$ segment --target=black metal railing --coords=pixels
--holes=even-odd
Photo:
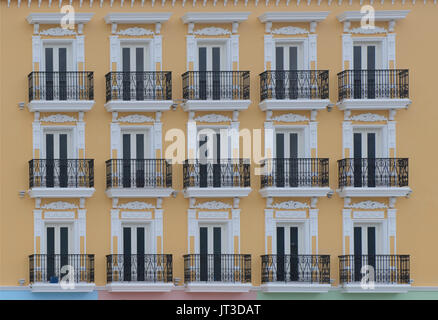
[[[157,100],[172,100],[172,81],[171,72],[166,71],[162,72],[148,71],[140,71],[138,72],[110,72],[105,75],[106,81],[106,101],[115,100],[134,101]]]
[[[291,70],[289,71],[266,71],[260,74],[260,101],[267,99],[289,100],[304,99],[329,99],[329,70]]]
[[[300,282],[326,284],[330,283],[330,255],[262,255],[262,283],[273,282]]]
[[[250,75],[249,71],[189,71],[182,74],[183,90],[183,98],[187,100],[248,100],[250,95]]]
[[[29,256],[29,267],[30,283],[44,282],[47,283],[59,283],[64,277],[67,283],[72,281],[75,283],[83,282],[92,283],[94,282],[94,254],[34,254]]]
[[[221,159],[217,161],[189,160],[185,160],[183,167],[184,188],[193,187],[214,187],[218,188],[223,187],[250,187],[250,163],[249,159]]]
[[[408,186],[408,158],[348,158],[346,159],[338,160],[338,169],[339,187],[403,187]]]
[[[38,100],[89,100],[94,100],[94,83],[93,72],[85,71],[67,71],[65,72],[31,72],[28,76],[29,101]]]
[[[106,188],[172,188],[172,167],[170,160],[160,159],[112,159],[106,161]]]
[[[107,263],[107,282],[130,281],[161,282],[167,283],[173,281],[173,277],[172,254],[146,254],[142,255],[130,254],[117,254],[115,255],[106,255]]]
[[[94,185],[94,159],[33,159],[29,161],[29,188],[38,187],[50,188],[54,187],[69,188],[76,188],[81,187],[92,188]]]
[[[184,255],[184,279],[185,283],[202,281],[211,282],[217,281],[222,282],[237,283],[235,282],[246,283],[251,283],[251,255],[243,254],[190,254],[188,255]]]
[[[344,99],[405,99],[409,98],[409,70],[405,69],[387,69],[383,70],[348,70],[338,73],[338,100],[340,101]]]
[[[329,184],[329,158],[277,158],[275,159],[266,159],[261,161],[261,167],[262,171],[261,180],[261,188],[270,187],[327,187]]]
[[[410,255],[345,255],[343,256],[339,256],[339,266],[340,282],[344,283],[361,282],[362,280],[373,281],[376,283],[389,284],[410,284]]]

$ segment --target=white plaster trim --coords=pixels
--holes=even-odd
[[[118,35],[137,36],[154,35],[154,32],[151,30],[144,28],[136,27],[132,27],[130,28],[124,29],[114,33]]]
[[[355,115],[349,118],[348,120],[354,121],[373,122],[383,121],[387,121],[387,118],[384,116],[376,114],[370,113],[365,113],[361,114]]]
[[[240,187],[218,188],[207,188],[187,187],[183,192],[185,198],[197,197],[202,198],[224,198],[245,197],[251,192],[251,187],[246,187],[238,188]]]
[[[44,212],[44,219],[45,221],[56,220],[65,220],[74,221],[75,217],[75,212],[73,211],[48,211]]]
[[[34,187],[28,191],[31,198],[88,198],[92,196],[95,192],[95,188],[48,188]]]
[[[232,206],[226,203],[218,201],[210,201],[206,202],[200,203],[194,206],[194,208],[203,209],[209,209],[213,210],[222,209],[231,209],[232,207]]]
[[[198,35],[207,35],[211,36],[216,35],[228,35],[232,33],[228,30],[223,28],[215,27],[205,27],[207,28],[199,29],[193,32],[193,34]]]
[[[117,121],[118,122],[137,123],[141,123],[152,122],[156,121],[152,118],[144,115],[133,114],[135,115],[130,115],[118,118]]]
[[[208,115],[199,116],[193,119],[195,120],[195,121],[211,123],[221,122],[225,122],[232,121],[232,119],[226,116],[218,114],[206,114]]]
[[[159,198],[170,197],[174,191],[172,188],[110,188],[105,191],[106,195],[110,198]]]
[[[93,292],[95,288],[95,284],[93,283],[75,283],[73,289],[65,289],[61,287],[61,284],[57,283],[58,284],[46,283],[41,283],[37,282],[29,285],[31,292],[47,292],[58,293],[81,292]]]
[[[291,200],[289,201],[282,202],[280,203],[276,203],[272,205],[272,208],[281,209],[298,209],[309,208],[309,205],[306,203]]]
[[[54,114],[56,115],[52,115],[44,117],[39,120],[42,122],[48,122],[61,123],[70,122],[74,122],[79,121],[73,117],[61,114]]]
[[[387,30],[384,28],[375,26],[372,28],[364,28],[360,27],[354,28],[349,30],[350,33],[355,34],[372,34],[387,33]]]
[[[78,34],[74,31],[69,29],[65,29],[58,27],[54,28],[50,28],[39,32],[40,35],[53,36],[67,36],[76,35]]]
[[[354,211],[353,214],[353,219],[384,219],[385,217],[384,215],[384,211]]]
[[[149,24],[162,23],[168,21],[172,13],[166,12],[137,12],[133,13],[110,13],[105,16],[105,22],[108,24],[116,23],[117,24]]]
[[[154,282],[113,282],[106,285],[105,289],[110,292],[171,292],[174,287],[174,283]]]
[[[309,119],[308,117],[297,114],[287,113],[289,114],[284,114],[272,118],[273,121],[284,122],[296,122],[309,121]]]
[[[281,12],[267,12],[259,16],[258,18],[262,23],[271,22],[318,22],[325,20],[329,13],[328,11],[312,12],[306,12],[286,11]]]
[[[278,29],[274,29],[270,32],[273,34],[288,35],[307,34],[309,33],[309,31],[305,29],[297,27],[289,26],[285,26],[287,27],[276,28]]]
[[[123,204],[121,204],[117,207],[120,209],[130,209],[135,210],[150,209],[155,208],[155,206],[151,204],[144,202],[137,201],[134,201]]]
[[[411,100],[407,99],[344,99],[336,104],[340,110],[381,110],[400,109],[404,109],[408,107],[412,102]]]
[[[299,110],[321,110],[327,108],[330,104],[330,100],[327,99],[317,100],[304,99],[290,100],[265,99],[259,103],[259,108],[263,111],[272,110],[285,111],[290,110],[288,111]]]
[[[52,202],[41,206],[41,209],[60,210],[73,209],[75,209],[79,207],[74,204],[62,201],[55,201],[57,202]]]
[[[198,213],[198,220],[203,219],[222,219],[226,220],[229,219],[229,213],[225,211],[201,211],[199,212]]]
[[[376,10],[374,13],[374,21],[387,21],[404,19],[411,10]],[[359,11],[346,11],[337,16],[338,22],[351,21],[359,21],[363,18],[364,14]]]
[[[307,218],[307,214],[306,211],[275,211],[275,219],[305,219]]]
[[[216,283],[208,282],[190,282],[185,284],[186,292],[249,292],[252,288],[251,283],[230,283],[220,282]]]
[[[348,206],[344,206],[347,208],[366,209],[381,209],[389,207],[384,203],[375,201],[367,200],[368,201],[364,201],[352,204]]]
[[[62,23],[62,19],[65,17],[65,13],[32,13],[27,16],[26,20],[27,20],[29,24],[48,24],[57,25]],[[75,24],[84,24],[88,23],[91,19],[95,13],[81,13],[75,12],[75,17],[71,22]]]
[[[342,292],[349,293],[405,293],[409,291],[412,285],[408,284],[378,284],[376,283],[374,284],[375,288],[373,289],[362,289],[361,284],[359,283],[347,283],[349,284],[344,284],[340,286]]]
[[[234,12],[189,12],[185,14],[182,18],[183,23],[187,24],[188,23],[229,23],[246,21],[251,12]]]
[[[291,283],[269,282],[271,283],[260,284],[260,291],[270,293],[304,293],[308,292],[313,293],[324,293],[329,291],[332,285],[328,284],[320,284],[302,283],[298,283],[291,282]]]
[[[121,219],[128,219],[143,220],[151,220],[152,218],[152,214],[151,212],[139,211],[125,211],[121,213]]]

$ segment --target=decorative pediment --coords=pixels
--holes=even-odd
[[[214,210],[219,209],[230,209],[232,206],[226,203],[218,201],[207,201],[209,202],[205,202],[197,204],[194,208],[203,209],[210,209]]]
[[[387,33],[387,31],[385,28],[374,26],[376,27],[370,28],[365,28],[359,27],[349,30],[350,33],[355,34],[372,34]]]
[[[349,118],[349,120],[358,121],[369,122],[386,121],[387,119],[387,118],[381,115],[370,113],[365,113],[361,114],[355,115]]]
[[[117,120],[118,122],[137,123],[152,122],[156,121],[152,118],[144,115],[133,114],[135,115],[130,115],[118,118]]]
[[[292,201],[287,201],[273,204],[272,207],[278,209],[300,209],[309,208],[309,205],[305,203],[300,202],[290,200]]]
[[[310,119],[306,117],[298,114],[287,113],[289,114],[283,114],[279,116],[272,118],[272,120],[282,122],[298,122],[307,121]]]
[[[385,204],[380,202],[367,200],[368,201],[364,201],[352,204],[348,206],[349,208],[362,209],[381,209],[389,207]]]
[[[150,35],[154,35],[154,32],[150,30],[145,28],[136,27],[132,27],[116,32],[115,34],[119,35],[138,36]]]
[[[223,28],[215,27],[205,27],[207,28],[199,29],[193,32],[196,35],[211,35],[209,36],[218,35],[228,35],[232,33],[228,30]]]
[[[55,36],[67,36],[74,35],[78,34],[74,31],[66,28],[56,27],[57,28],[52,28],[41,31],[40,30],[40,35]]]
[[[310,32],[307,30],[302,28],[290,26],[286,26],[288,27],[283,27],[275,29],[274,29],[270,32],[273,34],[292,35],[303,34],[307,34]]]
[[[231,121],[232,119],[228,117],[222,115],[216,114],[206,114],[208,115],[199,116],[194,119],[195,121],[212,123],[219,122],[224,122]]]
[[[45,117],[41,118],[40,121],[45,122],[63,123],[68,122],[73,122],[77,121],[76,119],[70,116],[65,115],[61,114],[54,114],[56,115],[52,115]]]
[[[150,209],[155,208],[155,206],[151,204],[144,202],[136,201],[132,201],[134,202],[123,203],[125,204],[121,204],[117,207],[120,209],[128,209],[137,210]]]
[[[52,202],[44,205],[41,207],[42,209],[59,210],[74,209],[79,208],[74,204],[62,201],[55,201],[57,202]]]

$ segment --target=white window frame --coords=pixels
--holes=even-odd
[[[46,132],[51,131],[65,132],[70,135],[71,139],[70,145],[71,149],[71,157],[72,159],[76,159],[78,158],[79,150],[77,135],[78,131],[76,126],[67,126],[60,125],[56,126],[41,126],[40,145],[41,146],[40,151],[40,158],[45,158],[46,154],[46,145],[45,136]]]
[[[306,158],[310,158],[311,156],[311,149],[312,149],[310,141],[310,126],[308,125],[274,125],[274,128],[272,146],[273,157],[277,156],[276,155],[276,133],[281,130],[282,131],[301,131],[302,138],[301,141],[302,139],[303,157]],[[267,154],[267,152],[264,153]]]
[[[298,48],[297,52],[298,64],[297,63],[298,70],[310,70],[310,56],[308,53],[308,38],[274,38],[274,49],[272,62],[272,70],[276,70],[276,50],[277,46],[297,46]],[[301,66],[299,65],[301,61]]]
[[[197,159],[199,159],[199,132],[205,129],[210,129],[214,131],[218,131],[221,135],[221,144],[220,148],[221,154],[221,158],[225,159],[229,158],[233,158],[232,153],[233,155],[232,144],[232,133],[231,126],[227,125],[198,125],[196,126],[195,157]],[[227,139],[225,140],[223,139],[224,134],[222,134],[221,130],[226,130]],[[226,156],[224,156],[224,142],[225,141],[226,141],[226,150],[227,148]],[[190,139],[190,137],[187,138]]]
[[[230,239],[229,233],[229,227],[230,223],[222,221],[209,221],[201,220],[198,224],[196,237],[197,241],[195,246],[196,254],[200,254],[200,228],[203,227],[212,228],[217,227],[221,227],[221,254],[230,254],[234,252],[229,251],[230,247],[228,243],[234,239]],[[209,249],[212,244],[210,240],[214,239],[212,234],[208,233],[208,251],[210,251]]]
[[[297,227],[298,229],[298,255],[310,254],[311,250],[309,247],[308,231],[307,233],[306,230],[309,227],[306,225],[307,221],[293,221],[291,220],[286,222],[286,221],[277,220],[275,228],[275,246],[277,246],[277,227],[284,227],[285,233],[285,238],[284,240],[286,244],[286,228]],[[286,254],[286,245],[285,247],[285,254],[290,255],[290,252]],[[276,249],[274,254],[278,254]],[[311,237],[310,240],[311,243]]]
[[[152,221],[129,221],[125,219],[121,221],[121,237],[122,247],[120,253],[127,254],[123,252],[123,228],[127,227],[131,228],[131,252],[133,249],[137,249],[137,242],[136,238],[137,234],[132,232],[133,228],[137,229],[137,228],[141,227],[145,228],[145,254],[154,254],[156,251],[156,245],[152,244],[157,241],[156,240],[153,235],[154,235],[153,230],[153,225]],[[134,244],[133,239],[135,239],[135,247]],[[130,254],[135,254],[134,252]]]
[[[343,34],[343,62],[342,67],[345,71],[345,62],[349,62],[349,69],[353,69],[353,58],[354,60],[353,51],[354,43],[379,43],[381,50],[381,69],[389,69],[390,62],[393,61],[394,67],[395,69],[395,34],[388,34],[387,36],[365,37],[360,37],[354,36],[354,37],[350,34]]]
[[[383,235],[383,221],[375,222],[365,221],[361,221],[357,219],[356,218],[353,222],[353,254],[354,252],[354,228],[357,227],[375,227],[376,235],[376,240],[375,238],[376,246],[376,254],[378,255],[383,254],[383,248],[386,246],[382,243],[384,242],[382,235]],[[368,236],[363,233],[364,229],[362,229],[362,250],[364,246],[364,239],[364,238]],[[366,247],[368,243],[365,243]],[[368,248],[367,251],[368,253]]]
[[[143,133],[146,133],[145,137],[145,141],[148,137],[149,139],[149,149],[148,153],[150,154],[152,158],[155,158],[155,134],[153,134],[153,125],[121,125],[120,128],[120,132],[118,148],[117,149],[118,157],[120,160],[123,156],[123,137],[124,131],[128,133],[133,133],[136,131]]]
[[[78,65],[80,62],[84,62],[83,56],[84,46],[83,36],[79,36],[75,39],[43,39],[34,36],[34,42],[33,46],[34,56],[33,62],[39,63],[39,71],[45,71],[45,49],[47,45],[68,45],[71,49],[71,56],[72,62],[71,71],[78,71]]]
[[[232,71],[233,69],[231,55],[231,44],[230,39],[226,38],[196,38],[195,62],[193,67],[195,71],[199,71],[199,47],[205,45],[210,47],[215,46],[221,47],[221,69],[220,71]],[[222,57],[222,54],[224,54],[224,57]]]
[[[149,38],[119,38],[118,52],[117,67],[117,71],[122,71],[122,47],[124,46],[137,45],[141,45],[145,47],[145,53],[144,51],[146,61],[145,66],[145,71],[156,71],[156,66],[153,58],[154,56],[153,39]]]
[[[68,227],[68,250],[69,254],[73,254],[74,248],[74,224],[73,222],[49,221],[44,222],[43,241],[42,243],[44,248],[44,253],[47,253],[47,228],[52,227],[56,228],[55,229],[55,254],[57,254],[56,252],[57,246],[59,250],[59,243],[60,239],[58,238],[59,234],[57,235],[56,229],[59,229],[58,230],[62,227]]]

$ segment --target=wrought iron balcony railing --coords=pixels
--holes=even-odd
[[[162,100],[172,100],[172,81],[171,72],[140,71],[142,72],[110,72],[105,75],[106,81],[106,101],[116,100],[131,101]]]
[[[380,284],[410,284],[410,255],[345,255],[343,256],[339,256],[339,265],[340,283],[346,283],[361,282],[365,275],[367,275],[368,280]]]
[[[190,254],[188,255],[184,255],[184,279],[185,283],[202,281],[211,282],[246,283],[251,283],[251,255],[243,254]]]
[[[106,188],[172,188],[172,167],[170,160],[160,159],[112,159],[106,161]]]
[[[272,187],[328,187],[329,183],[329,158],[277,158],[275,159],[266,159],[261,161],[262,174],[261,177],[261,188]]]
[[[29,161],[29,188],[39,187],[48,188],[58,187],[65,188],[77,188],[81,187],[90,188],[94,187],[94,159],[33,159]]]
[[[28,75],[29,101],[38,100],[56,101],[81,100],[94,100],[94,83],[93,72],[85,71],[67,71],[65,72],[32,72]]]
[[[187,160],[186,159],[183,165],[183,170],[184,188],[193,187],[209,188],[232,187],[250,187],[250,161],[247,159],[221,159],[217,161]]]
[[[250,95],[250,75],[249,71],[189,71],[182,74],[183,90],[183,98],[187,100],[248,100]]]
[[[34,254],[29,256],[29,274],[30,283],[36,283],[40,282],[51,283],[59,283],[67,274],[71,280],[72,279],[74,283],[84,282],[89,283],[94,283],[94,254]]]
[[[261,255],[262,263],[262,283],[275,282],[299,282],[323,284],[330,284],[330,255]]]
[[[409,70],[405,69],[400,70],[396,69],[386,69],[384,70],[348,70],[338,73],[338,101],[346,99],[409,99]]]
[[[266,71],[260,74],[260,100],[262,101],[266,99],[289,100],[304,99],[329,99],[329,70],[291,70],[289,71]]]
[[[129,281],[161,282],[166,283],[174,281],[173,280],[172,254],[146,254],[142,255],[130,254],[118,254],[114,255],[106,255],[107,263],[107,283],[113,282]]]
[[[348,187],[403,187],[408,186],[408,158],[348,158],[346,159],[338,160],[338,166],[339,188]]]

